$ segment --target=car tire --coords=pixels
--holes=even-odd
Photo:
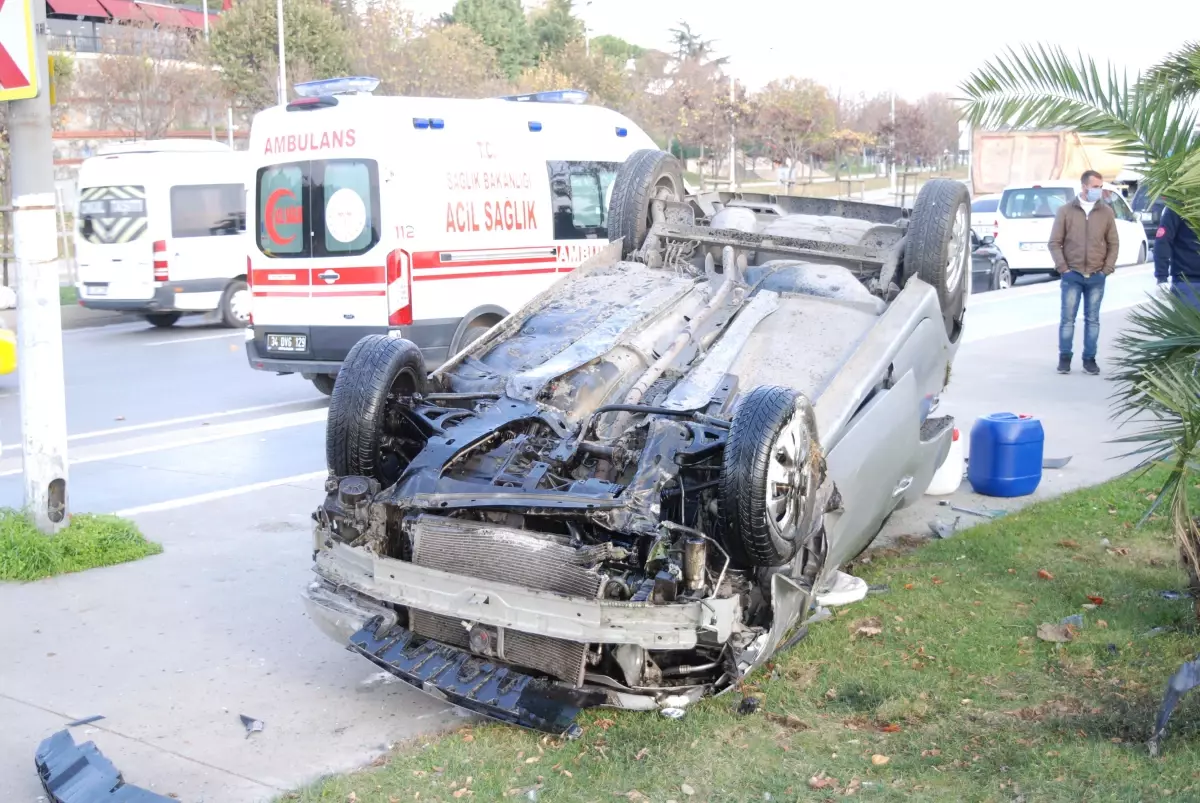
[[[1010,269],[1007,262],[1001,260],[994,270],[990,289],[995,291],[1011,289],[1014,280]]]
[[[626,258],[642,247],[651,225],[651,202],[657,198],[680,201],[684,196],[683,173],[681,163],[673,156],[665,152],[647,149],[633,152],[623,163],[614,178],[608,212],[608,230],[610,243],[623,239],[622,254]]]
[[[456,354],[482,336],[501,320],[499,316],[490,315],[481,317],[474,320],[464,329],[461,336],[450,350],[450,356]]]
[[[230,328],[245,328],[249,325],[250,309],[250,291],[246,281],[239,279],[234,279],[225,288],[221,298],[219,310],[223,324]]]
[[[1013,270],[1010,268],[1009,272],[1013,286],[1015,286],[1016,282],[1023,275],[1021,271]]]
[[[934,288],[943,314],[947,335],[954,341],[960,332],[965,308],[966,285],[970,274],[970,195],[964,183],[949,179],[932,179],[923,185],[917,196],[907,230],[904,257],[904,274],[906,278],[916,276]]]
[[[161,312],[159,313],[148,313],[144,315],[145,320],[153,326],[157,328],[169,328],[175,325],[182,317],[182,313],[178,312]]]
[[[742,396],[736,405],[725,446],[718,486],[718,514],[721,537],[733,565],[740,567],[773,567],[788,564],[813,528],[817,491],[824,478],[824,465],[816,438],[815,414],[809,400],[792,389],[774,386],[759,386]]]
[[[1142,243],[1140,246],[1139,251],[1137,262],[1136,264],[1140,265],[1146,263],[1148,255],[1148,247],[1146,243]]]
[[[311,381],[315,388],[325,396],[332,396],[336,381],[336,375],[318,374],[312,377]]]
[[[411,341],[379,335],[368,335],[355,344],[343,362],[334,385],[329,405],[326,441],[327,467],[334,476],[363,476],[377,480],[386,488],[394,483],[408,462],[404,455],[386,448],[385,443],[393,433],[389,431],[389,411],[397,402],[397,397],[424,393],[427,386],[427,372],[421,350]]]

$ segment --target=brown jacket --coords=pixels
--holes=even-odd
[[[1114,271],[1118,254],[1119,241],[1114,212],[1110,206],[1101,201],[1095,204],[1090,214],[1085,214],[1077,195],[1072,201],[1059,208],[1055,218],[1048,246],[1056,268],[1060,274],[1073,270],[1086,276],[1098,272],[1108,275]]]

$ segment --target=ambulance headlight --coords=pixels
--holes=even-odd
[[[377,88],[380,82],[378,78],[363,76],[355,76],[320,80],[301,83],[294,85],[294,90],[299,97],[316,97],[343,94],[370,94]]]

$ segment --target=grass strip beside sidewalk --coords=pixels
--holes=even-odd
[[[829,801],[850,795],[873,801],[1110,801],[1200,799],[1200,696],[1186,699],[1174,715],[1161,759],[1150,759],[1144,746],[1169,676],[1197,651],[1190,599],[1163,597],[1184,584],[1172,539],[1160,519],[1135,531],[1156,480],[1152,477],[1120,479],[1015,513],[948,540],[871,556],[856,571],[870,582],[889,587],[812,628],[810,636],[736,692],[697,704],[678,722],[653,714],[588,711],[580,719],[585,735],[565,743],[506,726],[482,724],[405,745],[366,771],[330,778],[287,797],[304,801],[430,801],[528,799],[544,801]],[[1066,644],[1042,641],[1037,631],[1079,613],[1085,622]],[[761,697],[760,712],[741,716],[736,711],[743,693]]]
[[[108,515],[81,514],[73,516],[68,527],[51,537],[39,532],[29,517],[20,511],[0,508],[0,581],[30,581],[61,574],[132,561],[162,552],[162,546],[146,539],[132,521]]]

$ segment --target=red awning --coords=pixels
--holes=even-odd
[[[203,29],[204,25],[204,16],[202,12],[197,11],[185,8],[179,8],[178,11],[184,18],[188,27],[199,29]],[[217,20],[218,14],[210,12],[209,17],[209,27],[213,26]]]
[[[49,7],[56,14],[74,16],[109,18],[109,12],[102,6],[98,0],[48,0]]]
[[[137,7],[155,23],[173,27],[191,27],[178,8],[173,6],[137,2]]]
[[[149,20],[147,16],[139,10],[135,3],[131,0],[100,0],[100,4],[109,12],[114,19],[123,20],[128,20],[142,22],[148,22]]]

